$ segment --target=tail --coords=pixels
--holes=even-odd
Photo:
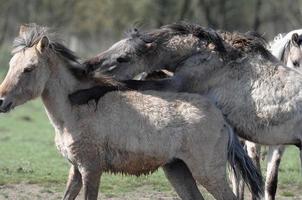
[[[236,177],[238,177],[238,175],[242,175],[241,176],[251,192],[257,199],[260,199],[263,195],[263,190],[264,184],[263,179],[257,168],[254,165],[252,161],[245,151],[240,143],[238,138],[234,133],[232,128],[228,125],[229,131],[228,130],[230,137],[229,136],[228,151],[228,161],[234,172]],[[238,173],[239,171],[239,174],[235,174]]]

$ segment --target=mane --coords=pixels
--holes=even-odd
[[[266,58],[269,59],[271,58],[271,54],[267,48],[267,42],[259,33],[251,31],[245,33],[233,32],[222,31],[218,31],[224,42],[225,42],[236,50],[240,51],[242,53],[259,53]]]
[[[178,35],[186,35],[191,34],[200,39],[207,42],[209,44],[213,44],[215,48],[213,49],[221,53],[226,53],[228,49],[232,49],[227,53],[235,55],[233,56],[242,56],[242,54],[251,53],[259,53],[266,58],[269,59],[271,58],[271,53],[267,49],[267,43],[265,39],[259,34],[255,32],[249,32],[245,33],[221,31],[216,31],[210,28],[206,28],[199,25],[185,22],[175,23],[166,25],[158,29],[146,32],[140,30],[136,28],[128,32],[128,36],[136,41],[137,41],[138,47],[142,47],[140,52],[144,52],[145,45],[141,44],[148,43],[154,43],[161,44],[169,39],[173,36]],[[232,55],[230,56],[233,60]]]
[[[22,32],[19,36],[14,39],[13,46],[12,54],[15,54],[28,48],[32,47],[37,44],[43,37],[47,37],[49,40],[49,50],[57,55],[62,58],[65,63],[67,68],[75,78],[81,81],[94,81],[100,85],[109,86],[115,86],[119,85],[119,82],[109,77],[99,74],[92,76],[86,71],[85,66],[81,63],[81,59],[71,50],[65,46],[59,38],[57,38],[55,33],[50,31],[49,27],[45,27],[34,24],[23,25],[26,27],[26,31]]]
[[[151,43],[155,42],[157,44],[161,44],[167,41],[172,37],[176,35],[186,35],[191,34],[196,37],[207,42],[209,44],[213,44],[218,52],[224,52],[226,51],[221,37],[217,34],[214,30],[200,26],[195,24],[191,24],[186,22],[175,23],[166,25],[159,28],[160,29],[155,29],[147,32],[139,30],[138,28],[131,29],[126,35],[137,42],[137,46],[141,52],[144,52],[144,43]]]
[[[293,34],[296,33],[299,35],[302,35],[302,29],[296,29],[298,30],[294,30],[286,34],[279,34],[275,37],[273,41],[269,42],[269,43],[268,47],[271,52],[274,56],[280,60],[281,60],[285,50],[289,43]]]

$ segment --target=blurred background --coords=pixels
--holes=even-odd
[[[10,53],[13,39],[18,35],[19,26],[24,23],[36,23],[54,28],[64,40],[66,44],[84,58],[90,57],[112,45],[116,41],[121,39],[126,31],[135,26],[139,26],[144,29],[156,28],[168,23],[184,20],[217,29],[246,32],[252,30],[257,31],[270,41],[279,33],[284,33],[296,29],[302,28],[302,0],[176,0],[25,0],[0,0],[0,83],[6,73],[11,55]],[[8,114],[0,114],[0,199],[61,199],[66,181],[69,163],[56,151],[53,140],[54,136],[52,128],[43,110],[43,106],[40,100],[35,100],[17,108]],[[140,199],[144,197],[148,199],[159,199],[156,197],[167,197],[176,196],[161,170],[151,176],[138,178],[134,177],[106,175],[102,181],[102,194],[105,199]],[[278,199],[302,199],[301,187],[302,181],[298,157],[298,152],[294,146],[287,150],[281,164],[278,195]],[[205,199],[212,199],[207,195]]]
[[[88,1],[78,0],[0,0],[0,46],[10,46],[13,38],[17,35],[19,24],[33,22],[54,28],[64,36],[66,42],[75,50],[85,57],[107,47],[116,40],[122,37],[124,32],[128,29],[136,25],[140,25],[144,28],[155,28],[165,24],[183,20],[196,23],[216,29],[223,29],[231,31],[237,30],[243,32],[251,30],[258,31],[268,39],[270,39],[278,33],[285,32],[298,28],[302,25],[302,0],[296,0],[215,0],[110,0],[90,0]]]

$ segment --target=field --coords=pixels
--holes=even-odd
[[[62,197],[69,166],[68,162],[57,152],[53,139],[54,137],[53,129],[50,124],[44,111],[41,101],[38,99],[19,107],[7,114],[0,114],[0,196],[0,200],[5,199],[59,199]],[[117,175],[107,174],[102,177],[101,186],[102,199],[172,199],[177,199],[175,193],[165,178],[161,169],[152,175],[139,177]],[[298,189],[302,187],[302,180],[298,157],[298,150],[291,146],[287,150],[281,165],[278,199],[302,199],[302,192]],[[208,199],[212,199],[209,195],[205,196]],[[2,67],[2,73],[5,71]]]

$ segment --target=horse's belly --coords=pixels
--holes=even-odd
[[[111,153],[113,152],[106,154],[106,159],[107,163],[106,170],[107,171],[115,173],[122,173],[134,175],[138,176],[152,173],[160,167],[164,165],[167,161],[165,158],[162,158],[154,156],[147,155],[143,153],[135,153],[121,152]]]

